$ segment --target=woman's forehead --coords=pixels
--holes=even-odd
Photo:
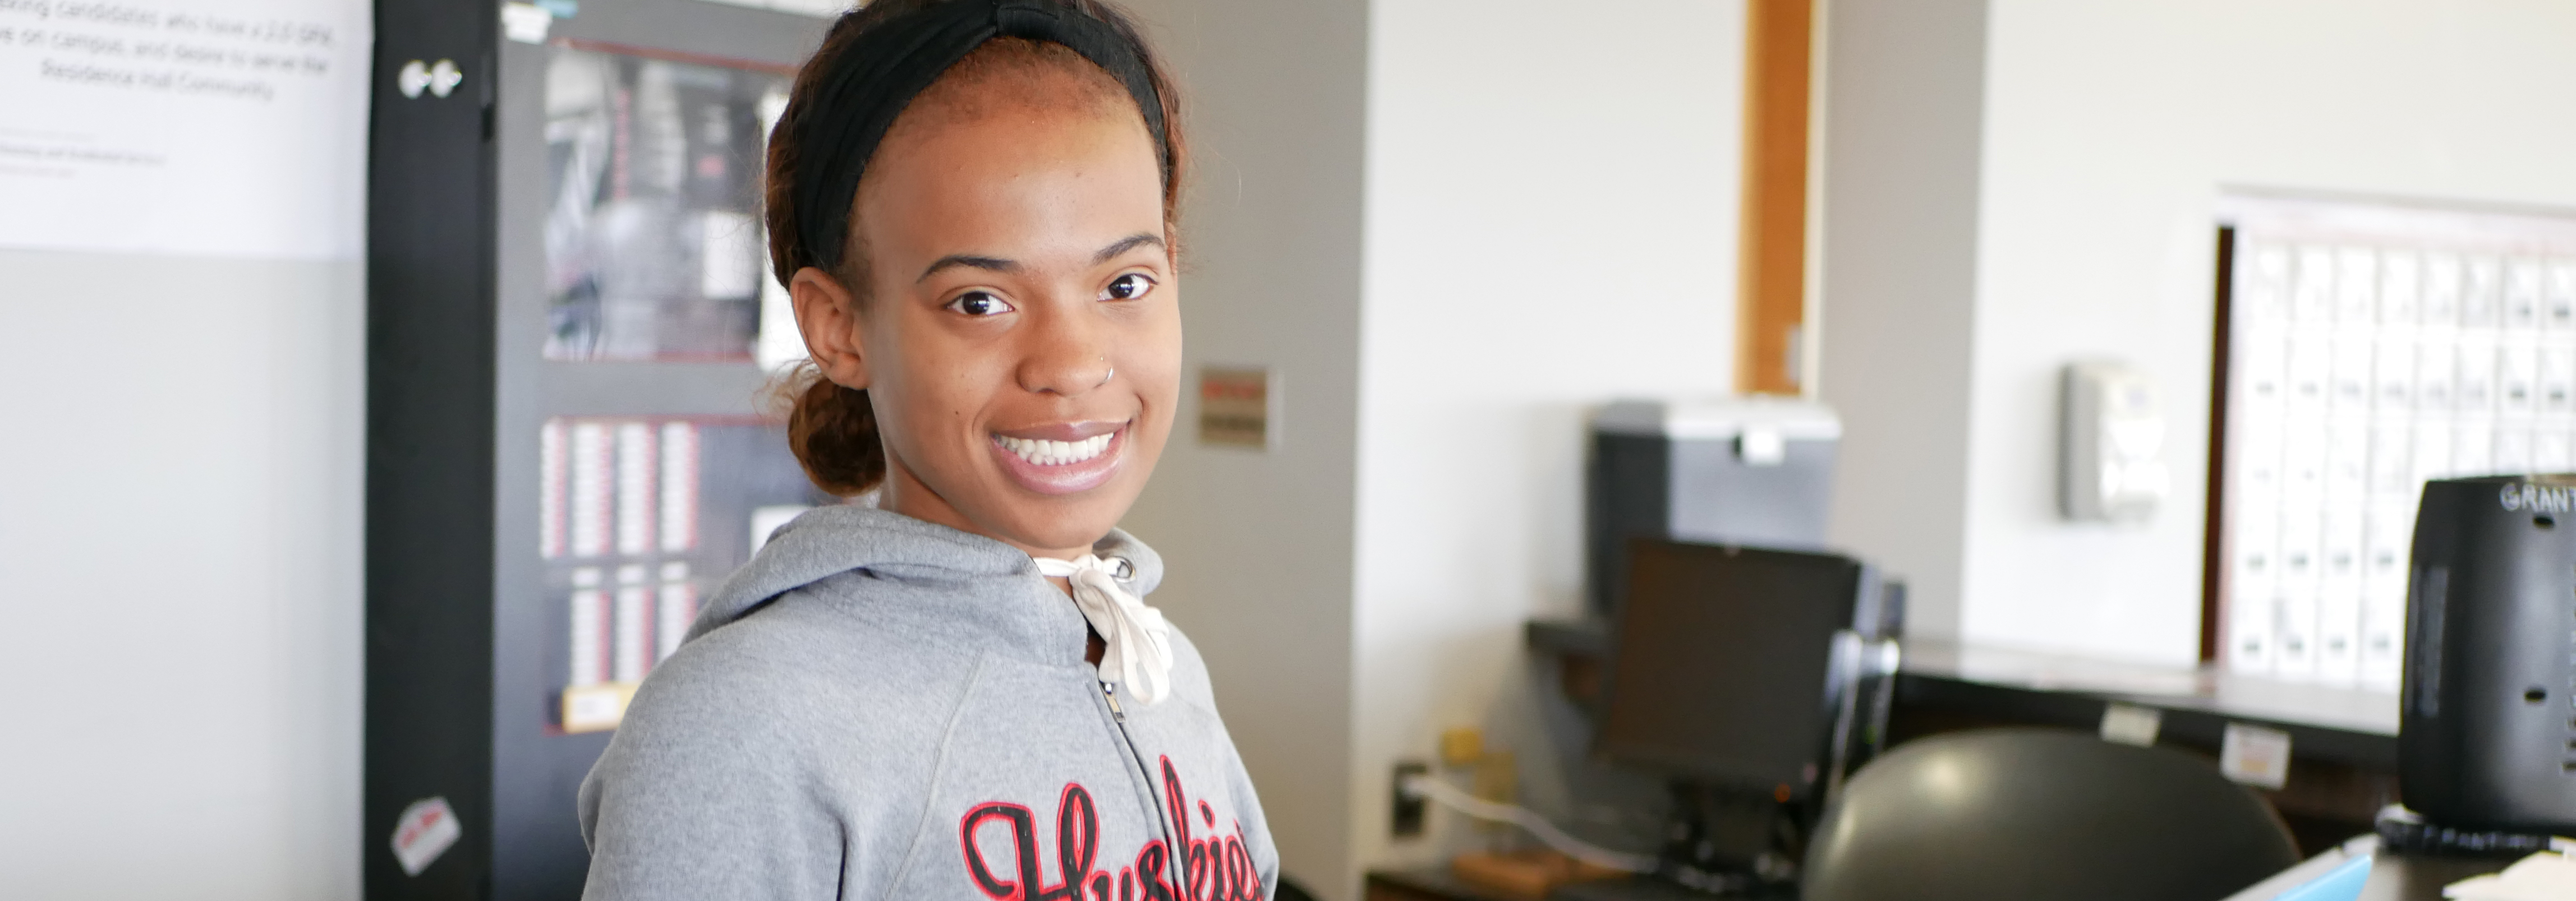
[[[968,252],[1022,255],[1090,254],[1100,245],[1140,232],[1160,234],[1163,229],[1162,179],[1151,138],[1138,118],[1105,116],[1090,110],[1035,106],[927,127],[882,145],[857,198],[857,224],[877,256],[941,255]]]

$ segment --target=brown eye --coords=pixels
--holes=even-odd
[[[947,308],[965,315],[977,317],[993,316],[1015,311],[1013,307],[998,297],[988,292],[976,291],[961,295],[948,303]]]
[[[1141,274],[1129,273],[1116,278],[1104,289],[1101,300],[1132,300],[1143,296],[1148,293],[1155,284],[1153,280]]]

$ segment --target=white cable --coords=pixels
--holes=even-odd
[[[1575,838],[1559,829],[1540,815],[1525,808],[1481,799],[1427,774],[1407,776],[1401,786],[1407,794],[1431,800],[1474,818],[1515,824],[1527,830],[1553,849],[1588,864],[1633,873],[1650,873],[1658,867],[1654,856],[1611,851]]]

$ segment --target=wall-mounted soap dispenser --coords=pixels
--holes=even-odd
[[[2137,522],[2149,519],[2170,489],[2170,474],[2160,455],[2167,429],[2157,389],[2144,372],[2117,362],[2092,361],[2067,364],[2061,378],[2060,504],[2063,515],[2071,520]]]

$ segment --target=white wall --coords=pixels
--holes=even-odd
[[[0,661],[0,893],[23,898],[347,899],[357,896],[362,637],[361,521],[363,473],[364,291],[359,263],[241,262],[0,250],[0,614],[12,631]]]
[[[1824,18],[1823,124],[1818,394],[1838,411],[1844,423],[1829,532],[1833,543],[1880,564],[1909,583],[1909,629],[1916,635],[1955,636],[1959,629],[1968,486],[1971,360],[1977,346],[1971,328],[1977,281],[1975,262],[1986,0],[1832,0],[1820,5]]]
[[[2088,3],[1994,0],[1991,16],[1978,241],[1964,633],[1977,640],[2182,662],[2197,657],[2215,263],[2214,201],[2220,186],[2239,185],[2575,207],[2576,203],[2576,4],[2515,0],[2430,4],[2400,0],[2137,0]],[[2054,518],[2055,370],[2061,363],[2088,354],[2128,359],[2155,375],[2165,392],[2171,427],[2166,454],[2180,490],[2143,529],[2076,527]]]
[[[1744,53],[1742,0],[1622,0],[1573,6],[1533,1],[1378,0],[1369,33],[1367,245],[1361,339],[1355,649],[1355,749],[1350,828],[1360,862],[1424,861],[1468,838],[1453,818],[1436,816],[1431,839],[1390,841],[1387,780],[1395,759],[1429,757],[1439,728],[1476,724],[1519,755],[1526,798],[1544,810],[1589,815],[1567,789],[1586,778],[1583,747],[1550,728],[1554,686],[1535,676],[1521,644],[1524,620],[1581,609],[1581,478],[1587,406],[1615,396],[1727,392],[1732,386]]]
[[[1362,153],[1367,9],[1364,0],[1246,3],[1149,0],[1135,4],[1183,83],[1196,168],[1184,209],[1182,291],[1189,373],[1204,365],[1268,365],[1282,378],[1281,445],[1267,453],[1198,446],[1194,403],[1188,402],[1152,483],[1124,524],[1165,556],[1168,576],[1151,600],[1190,636],[1206,657],[1227,724],[1259,791],[1287,873],[1310,887],[1337,885],[1351,869],[1346,786],[1350,783],[1352,534],[1360,292]]]
[[[9,629],[0,647],[0,895],[13,899],[355,899],[360,891],[365,343],[363,232],[370,6],[362,0],[247,4],[339,35],[338,44],[306,48],[329,61],[325,80],[283,76],[273,101],[39,83],[34,56],[17,55],[0,81],[0,134],[166,153],[142,168],[78,163],[14,170],[0,181],[0,213],[13,217],[12,246],[0,247],[0,619]],[[115,35],[115,25],[64,17],[53,26]],[[132,135],[94,121],[102,108],[146,130]],[[4,18],[27,26],[44,21],[23,6]],[[244,140],[196,146],[212,128]],[[127,233],[100,232],[98,222],[131,222]],[[242,254],[298,257],[290,260],[215,258]],[[65,214],[69,202],[106,217]]]

